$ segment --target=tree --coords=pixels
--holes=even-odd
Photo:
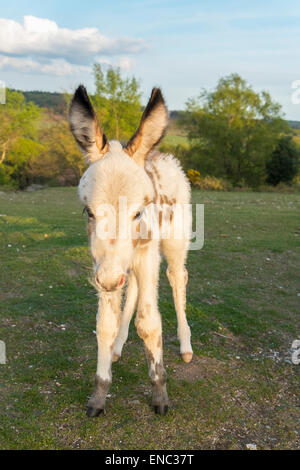
[[[40,150],[40,144],[36,141],[38,129],[38,124],[41,113],[40,108],[32,103],[27,103],[22,93],[9,90],[7,90],[6,97],[6,104],[0,105],[0,167],[1,181],[7,183],[12,180],[20,187],[26,185],[26,173],[25,169],[31,159],[35,157]]]
[[[267,163],[267,181],[269,184],[276,185],[281,182],[290,183],[297,174],[299,166],[299,156],[300,154],[299,149],[291,137],[287,136],[281,138]]]
[[[106,73],[104,73],[100,64],[94,64],[94,73],[96,90],[96,94],[92,99],[94,105],[100,122],[108,138],[115,138],[119,140],[125,139],[129,139],[136,129],[138,125],[141,113],[141,94],[139,90],[139,82],[134,78],[122,78],[121,73],[119,68],[115,68],[109,67]]]
[[[273,101],[267,92],[256,93],[239,75],[233,74],[220,79],[215,90],[211,92],[204,90],[197,99],[188,100],[186,110],[181,121],[188,131],[188,135],[191,143],[191,149],[187,156],[193,167],[203,173],[226,178],[235,185],[246,183],[254,187],[264,181],[266,173],[266,162],[274,149],[282,132],[287,132],[288,127],[281,115],[281,106]]]
[[[83,173],[87,166],[86,162],[73,137],[69,129],[69,125],[67,121],[63,119],[52,119],[51,124],[44,132],[43,138],[44,146],[44,154],[42,160],[48,163],[48,173],[52,172],[52,177],[59,177],[63,178],[66,171],[73,174],[72,183],[77,185]],[[46,169],[45,163],[41,167],[41,162],[39,161],[35,162],[35,171],[37,171],[39,167],[41,172],[44,166],[44,173]]]
[[[86,163],[69,130],[67,119],[63,116],[47,110],[42,110],[32,103],[27,103],[22,93],[8,90],[6,104],[0,107],[0,184],[14,186],[22,189],[33,182],[41,182],[58,181],[62,184],[78,184],[81,176],[86,167]]]

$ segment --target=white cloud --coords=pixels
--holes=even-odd
[[[111,59],[99,57],[94,60],[102,65],[107,66],[119,67],[122,71],[123,71],[127,72],[131,70],[132,70],[135,65],[135,61],[133,58],[126,56],[122,56],[118,59]]]
[[[146,44],[142,39],[122,38],[109,38],[105,36],[96,28],[71,29],[61,28],[54,21],[25,15],[23,25],[13,20],[0,18],[0,67],[8,67],[21,70],[36,71],[58,75],[66,75],[83,71],[93,62],[96,56],[107,57],[125,54],[135,54],[146,49]],[[131,58],[120,58],[120,66],[127,70],[132,67],[133,62]]]
[[[119,63],[120,68],[125,71],[131,71],[135,64],[135,60],[134,59],[130,57],[125,56],[120,58]]]
[[[71,64],[63,59],[53,59],[46,63],[41,63],[37,61],[30,58],[10,57],[0,55],[0,69],[4,69],[16,70],[23,73],[35,73],[60,76],[72,75],[76,75],[87,72],[90,73],[92,69],[91,67]]]

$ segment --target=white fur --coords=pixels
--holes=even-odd
[[[186,230],[178,240],[178,220],[172,211],[175,206],[181,208],[190,202],[190,185],[175,157],[151,150],[161,138],[167,125],[167,109],[159,89],[154,89],[137,131],[124,150],[118,141],[111,141],[104,146],[96,140],[104,136],[91,117],[93,113],[85,90],[79,86],[72,102],[70,112],[70,123],[75,139],[83,145],[90,165],[81,179],[79,186],[79,196],[89,215],[88,232],[95,273],[95,282],[99,295],[97,322],[98,359],[95,391],[88,404],[88,416],[96,416],[100,410],[104,409],[106,396],[111,379],[111,362],[119,358],[128,335],[129,325],[137,305],[135,324],[139,335],[144,341],[149,367],[149,374],[153,387],[153,405],[161,413],[165,414],[168,403],[165,371],[163,366],[162,325],[158,304],[159,267],[162,253],[166,258],[168,265],[167,275],[172,288],[178,323],[178,334],[182,357],[188,363],[192,357],[191,336],[185,313],[187,273],[185,266],[191,222],[190,214],[182,224]],[[121,310],[122,290],[126,276],[129,282],[123,314]],[[151,209],[158,228],[150,230]],[[128,230],[125,235],[120,228],[124,222]],[[90,139],[85,139],[87,131]]]
[[[158,281],[160,258],[160,250],[165,255],[168,263],[168,277],[173,290],[174,301],[178,320],[178,334],[180,341],[181,354],[191,353],[190,332],[185,313],[185,288],[187,280],[185,265],[188,239],[151,240],[145,245],[134,247],[131,239],[122,240],[118,239],[112,244],[107,240],[100,240],[94,231],[90,238],[91,251],[94,261],[95,272],[104,282],[106,286],[114,285],[119,276],[129,271],[128,289],[124,312],[120,313],[121,291],[106,292],[100,289],[99,293],[100,297],[97,324],[98,348],[99,352],[97,374],[102,380],[111,380],[111,364],[114,352],[115,358],[121,356],[123,346],[127,338],[129,324],[137,304],[138,308],[136,323],[139,335],[144,339],[146,346],[154,358],[154,363],[150,364],[149,374],[155,379],[156,374],[153,369],[156,363],[162,363],[162,347],[158,344],[161,333],[161,320],[157,304]],[[167,196],[168,200],[176,199],[177,204],[188,204],[190,200],[190,189],[189,184],[178,162],[174,157],[153,152],[148,158],[145,169],[138,165],[126,153],[118,142],[113,141],[109,143],[109,149],[104,157],[91,164],[81,179],[79,187],[79,196],[83,203],[95,214],[100,204],[110,204],[117,209],[120,196],[126,196],[129,204],[143,205],[144,197],[159,200],[160,196]],[[131,219],[127,222],[134,224]]]

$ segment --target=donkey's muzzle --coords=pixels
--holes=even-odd
[[[123,274],[119,276],[116,280],[106,280],[105,278],[101,277],[101,273],[97,272],[95,278],[96,284],[103,290],[107,292],[111,292],[116,290],[122,287],[125,283],[125,275]]]

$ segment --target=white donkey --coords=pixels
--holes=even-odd
[[[142,116],[139,128],[125,147],[116,141],[107,141],[98,124],[95,112],[84,87],[80,85],[74,94],[69,113],[70,128],[78,144],[85,154],[90,165],[82,177],[79,186],[79,195],[88,215],[88,234],[95,275],[95,284],[99,293],[99,304],[97,318],[98,359],[94,395],[88,400],[87,416],[96,417],[105,409],[105,400],[112,380],[111,365],[121,356],[122,348],[127,338],[130,321],[137,306],[135,323],[138,334],[143,340],[149,367],[149,374],[153,388],[152,403],[156,413],[165,414],[168,409],[168,397],[166,389],[166,376],[163,361],[161,317],[158,308],[158,292],[160,252],[164,254],[168,264],[167,275],[172,288],[178,323],[178,334],[182,359],[190,363],[193,354],[190,339],[190,331],[185,314],[187,273],[185,266],[189,236],[174,237],[174,217],[169,215],[171,205],[183,206],[190,203],[190,186],[178,162],[173,156],[161,154],[153,149],[162,139],[167,125],[168,115],[166,106],[160,89],[154,88],[149,101]],[[98,208],[113,208],[118,213],[117,218],[125,220],[130,229],[125,238],[117,231],[115,236],[98,236],[98,229],[106,214]],[[171,236],[164,238],[154,237],[143,214],[152,202],[159,207],[158,219],[160,228],[164,218],[168,218],[171,228]],[[122,288],[127,277],[128,281],[126,301],[121,313]],[[127,197],[127,207],[123,208],[120,201]],[[146,230],[147,236],[141,236],[141,226]],[[134,214],[126,209],[132,206],[136,208]]]

